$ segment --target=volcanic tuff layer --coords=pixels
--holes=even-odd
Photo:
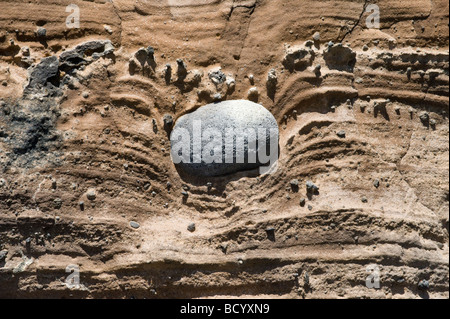
[[[449,100],[448,1],[375,1],[380,9],[380,29],[366,28],[368,1],[262,0],[147,0],[43,1],[0,0],[0,297],[84,297],[146,298],[251,297],[330,298],[449,298],[449,225]],[[247,99],[263,104],[274,116],[280,129],[280,157],[276,174],[256,176],[243,172],[222,177],[181,176],[170,159],[169,131],[178,118],[210,102]],[[82,289],[70,290],[65,284],[67,265],[79,265]],[[80,29],[67,29],[68,4],[77,4],[80,10]],[[381,289],[366,288],[367,266],[378,265]]]

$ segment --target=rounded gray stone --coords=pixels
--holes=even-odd
[[[36,32],[38,37],[45,37],[47,33],[46,29],[42,27],[40,27],[36,30],[38,31]]]
[[[242,171],[255,169],[262,166],[269,166],[278,160],[278,145],[279,131],[277,121],[269,111],[261,105],[245,100],[233,100],[205,105],[193,112],[180,117],[176,122],[171,134],[172,159],[177,167],[179,169],[190,175],[199,176],[222,176]],[[244,147],[236,147],[238,138],[245,140]],[[261,161],[264,149],[271,160]],[[186,145],[189,139],[191,147],[180,150],[180,145]],[[194,135],[194,131],[202,134],[200,151],[198,133]],[[246,133],[253,130],[256,134],[256,138]],[[259,136],[258,131],[265,132],[265,136]],[[220,135],[208,134],[212,130]],[[217,161],[211,162],[211,157],[216,157]],[[194,129],[195,124],[197,129],[200,122],[201,130]],[[256,145],[256,148],[250,147],[247,145]],[[266,143],[259,143],[259,139]],[[197,141],[197,147],[193,144]],[[189,156],[185,153],[189,150]],[[179,157],[183,157],[181,163]],[[228,137],[234,135],[233,139]],[[208,161],[208,150],[210,156]],[[256,156],[256,161],[252,160]],[[239,158],[244,160],[238,161]]]

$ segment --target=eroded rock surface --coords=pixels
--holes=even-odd
[[[0,297],[45,298],[200,298],[205,297],[360,298],[449,298],[449,67],[448,0],[380,1],[380,29],[366,25],[368,1],[267,0],[143,1],[119,0],[76,1],[80,14],[80,27],[68,27],[67,2],[46,0],[36,1],[0,1]],[[169,134],[177,120],[215,101],[254,99],[273,115],[280,132],[278,169],[273,174],[253,175],[246,171],[220,176],[184,177],[171,160]],[[82,276],[79,289],[69,289],[64,283],[67,265],[78,265]],[[380,269],[381,289],[366,287],[367,272],[375,266]],[[237,114],[243,122],[254,115]]]
[[[189,114],[185,115],[178,119],[171,134],[172,152],[172,158],[175,158],[179,168],[189,174],[196,176],[220,176],[257,168],[263,165],[273,165],[278,158],[278,142],[279,132],[277,122],[271,113],[261,105],[246,100],[238,100],[234,101],[227,101],[206,105]],[[271,161],[265,158],[269,155]]]

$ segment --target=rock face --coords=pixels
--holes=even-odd
[[[278,158],[278,138],[279,134],[277,122],[271,113],[261,105],[245,100],[237,100],[211,104],[204,106],[189,114],[183,116],[177,121],[171,134],[172,158],[180,169],[191,175],[204,176],[219,176],[257,168],[263,165],[273,165]],[[269,159],[266,158],[269,153]]]

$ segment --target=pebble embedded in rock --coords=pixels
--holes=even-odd
[[[308,272],[305,272],[304,277],[304,282],[305,286],[309,286],[310,284],[310,277]]]
[[[267,81],[267,88],[269,92],[269,94],[273,94],[276,89],[277,84],[278,82],[278,78],[275,69],[271,69],[268,74]]]
[[[304,46],[310,48],[314,45],[314,41],[310,40],[307,40],[304,45],[306,45]]]
[[[406,73],[408,77],[409,80],[411,77],[412,72],[412,68],[410,67],[408,67]]]
[[[225,82],[226,80],[226,75],[222,72],[220,68],[212,70],[207,74],[212,82],[217,86]]]
[[[179,78],[179,80],[184,80],[187,74],[187,67],[185,63],[182,59],[177,59],[177,74]]]
[[[112,34],[113,32],[112,28],[110,26],[106,25],[104,25],[104,28],[107,33]]]
[[[321,37],[320,38],[320,34],[319,32],[315,32],[313,36],[313,40],[316,42],[320,41]]]
[[[29,47],[25,46],[21,48],[22,55],[24,56],[28,56],[30,55],[30,51]]]
[[[229,76],[228,78],[227,76],[226,84],[229,92],[231,92],[235,89],[236,83],[235,79]]]
[[[254,87],[250,88],[247,95],[249,100],[254,102],[258,100],[259,98],[259,93],[258,88]]]
[[[201,83],[203,75],[203,72],[199,70],[193,70],[189,73],[191,73],[190,81],[189,82],[193,84],[191,85],[197,86]]]
[[[223,96],[221,95],[223,94],[218,93],[214,94],[213,99],[213,100],[217,102],[222,100]]]
[[[373,184],[375,186],[373,187],[379,188],[380,184],[380,182],[377,178],[377,180],[375,180]]]
[[[37,36],[41,38],[47,37],[46,36],[47,32],[45,28],[41,27],[39,27],[36,32]]]
[[[436,129],[436,127],[437,121],[433,119],[432,118],[429,122],[431,127],[434,129]]]
[[[303,70],[312,64],[315,55],[313,50],[309,47],[297,46],[292,47],[287,47],[285,56],[282,62],[285,68],[292,72],[296,70]]]
[[[300,206],[303,207],[306,205],[306,199],[305,198],[301,198],[300,201]]]
[[[131,221],[130,224],[131,227],[135,229],[138,229],[140,226],[140,224],[134,221]]]
[[[350,47],[344,46],[340,43],[331,45],[330,45],[325,49],[324,54],[324,58],[327,65],[330,69],[335,69],[340,71],[344,71],[353,72],[353,69],[356,63],[356,54]]]
[[[290,181],[291,188],[292,187],[298,187],[299,183],[298,179],[294,179]]]
[[[54,206],[56,209],[60,209],[62,206],[62,200],[59,198],[58,198],[54,200]]]
[[[299,181],[296,179],[294,179],[290,181],[290,184],[292,191],[297,192],[298,192],[299,186]]]
[[[254,75],[252,74],[251,73],[248,77],[250,84],[252,84],[253,86],[254,82]]]
[[[306,188],[308,193],[310,193],[317,192],[319,189],[319,187],[315,185],[312,181],[307,181],[306,184]]]
[[[430,117],[428,113],[426,112],[422,112],[419,117],[422,123],[425,125],[429,123]]]
[[[195,223],[192,223],[188,225],[187,230],[191,232],[194,232],[196,230],[196,226]]]

